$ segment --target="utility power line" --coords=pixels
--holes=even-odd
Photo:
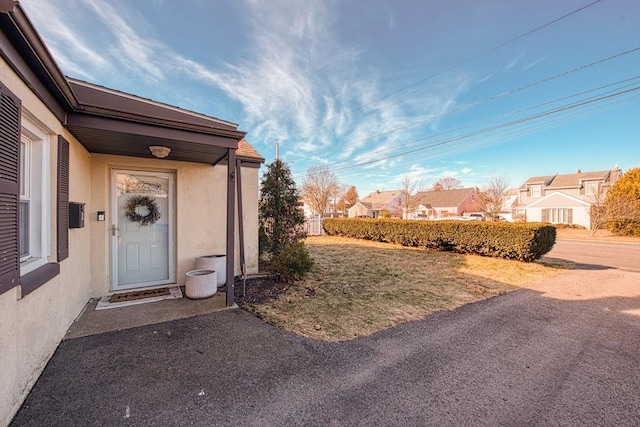
[[[505,128],[507,132],[496,135],[490,134],[485,136],[484,140],[462,147],[455,147],[455,145],[464,142],[464,139],[457,141],[450,145],[442,145],[435,147],[425,155],[418,157],[412,156],[412,161],[425,161],[444,156],[445,155],[449,156],[464,151],[475,150],[485,147],[498,144],[505,141],[564,123],[586,115],[592,112],[634,100],[640,98],[640,93],[633,96],[621,99],[610,100],[605,104],[600,104],[575,112],[571,111],[562,117],[556,118],[552,116],[550,121],[548,117],[542,119],[547,121],[536,121],[528,123],[526,127]],[[352,176],[358,174],[362,174],[362,171],[356,171],[352,170],[341,173],[341,176]]]
[[[338,167],[330,169],[332,172],[336,172],[365,166],[396,158],[428,149],[448,144],[472,137],[507,128],[523,123],[568,111],[599,102],[601,102],[638,91],[640,90],[640,86],[634,87],[603,95],[599,95],[549,110],[535,114],[492,126],[449,138],[427,145],[422,145],[417,148],[375,159],[365,161],[350,165]],[[406,144],[417,142],[432,138],[433,136],[418,138],[408,142]]]
[[[419,125],[424,124],[436,119],[440,119],[446,116],[502,98],[530,88],[571,74],[621,57],[635,52],[639,51],[640,47],[636,47],[610,56],[569,70],[534,82],[523,85],[483,99],[479,101],[468,103],[447,111],[427,117],[427,118],[412,122],[406,125],[353,141],[348,141],[342,144],[343,147],[347,146],[354,145],[384,136],[392,134],[401,130],[405,130]]]
[[[354,165],[346,166],[333,169],[333,171],[338,171],[348,169],[407,155],[440,145],[448,144],[455,141],[511,126],[552,114],[556,114],[563,111],[600,101],[632,92],[640,90],[640,87],[635,87],[621,92],[576,103],[533,115],[497,125],[455,137],[429,145],[420,147],[415,149],[364,162]],[[418,141],[427,137],[415,140]]]
[[[614,91],[623,89],[634,84],[633,82],[640,79],[640,74],[632,77],[583,91],[566,96],[554,99],[541,103],[487,118],[477,121],[459,126],[455,128],[447,130],[409,141],[402,142],[388,147],[385,147],[375,151],[376,155],[386,151],[395,150],[401,148],[408,148],[417,145],[414,143],[427,139],[431,139],[478,126],[487,123],[493,122],[528,111],[537,109],[578,97],[591,93],[618,86],[620,86],[616,89],[611,89],[610,91],[601,93],[600,96],[605,95]],[[325,163],[330,166],[339,167],[338,165],[352,162],[352,160],[348,159],[347,160]],[[295,171],[292,175],[299,176],[304,175],[304,171]],[[349,146],[349,143],[344,144]]]
[[[598,3],[603,0],[595,0],[595,1],[546,23],[530,30],[513,38],[501,43],[455,65],[444,69],[412,83],[392,92],[340,114],[331,117],[314,125],[302,129],[297,132],[299,134],[318,127],[374,104],[414,87],[421,85],[432,79],[462,66],[468,64],[493,52],[499,49],[567,18],[584,10]],[[292,135],[281,135],[279,139],[283,139]]]

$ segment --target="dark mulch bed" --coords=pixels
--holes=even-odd
[[[288,289],[290,284],[278,282],[271,277],[267,277],[251,278],[246,280],[246,295],[242,296],[243,290],[243,281],[241,277],[236,277],[234,283],[235,302],[241,307],[246,304],[259,304],[275,300],[280,295]]]

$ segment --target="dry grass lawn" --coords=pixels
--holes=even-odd
[[[502,294],[557,274],[571,265],[545,265],[539,262],[528,263],[468,255],[461,255],[410,248],[389,244],[340,237],[314,236],[305,240],[315,261],[314,271],[303,281],[290,287],[274,301],[246,307],[268,322],[298,334],[325,341],[339,341],[369,334],[405,322],[422,318],[436,311],[453,309],[461,305]]]

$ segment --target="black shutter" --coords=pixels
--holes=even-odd
[[[69,226],[69,143],[60,134],[58,137],[58,168],[57,172],[58,177],[57,190],[57,261],[59,262],[69,257],[69,238],[68,234]]]
[[[20,174],[19,170],[20,164],[20,130],[21,104],[19,99],[0,84],[0,295],[19,284],[19,209],[20,189],[19,180]]]

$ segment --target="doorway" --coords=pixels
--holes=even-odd
[[[174,202],[174,175],[170,173],[128,170],[111,170],[111,254],[112,276],[111,285],[113,291],[175,283]]]

